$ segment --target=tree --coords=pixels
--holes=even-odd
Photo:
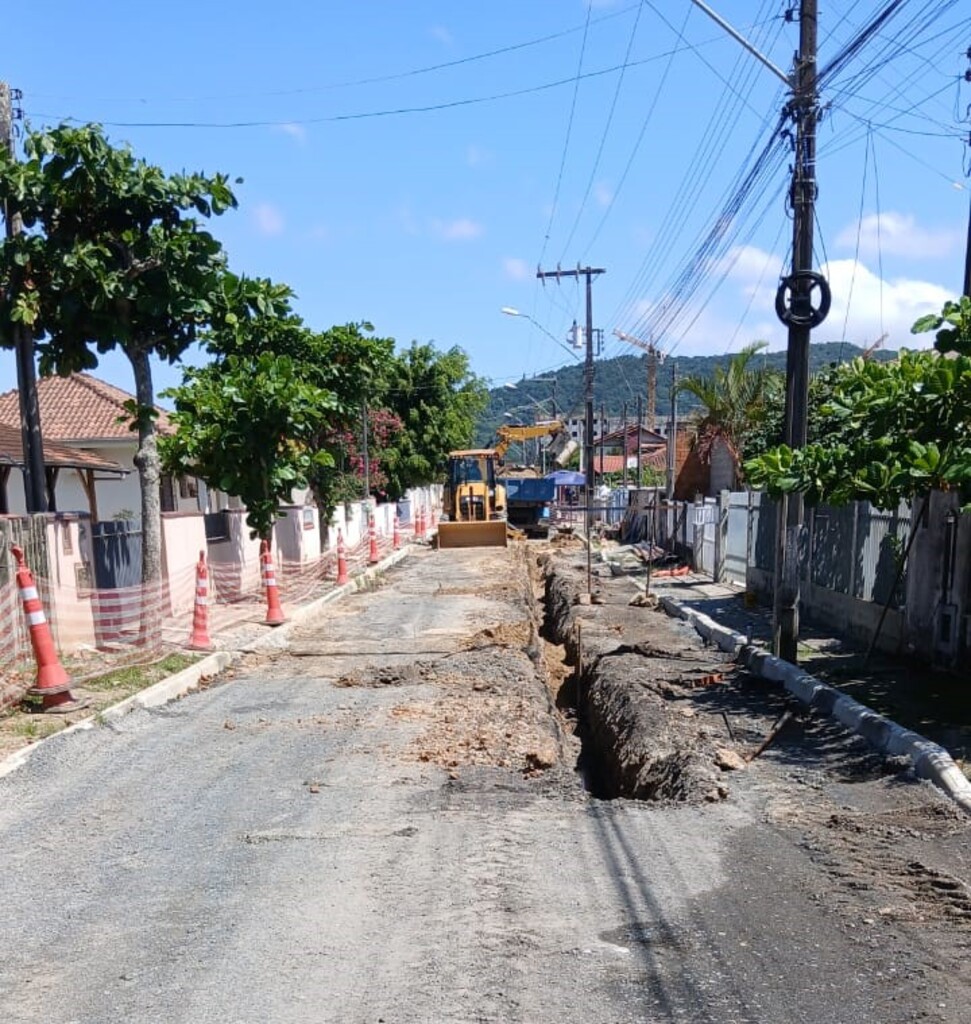
[[[430,344],[416,343],[396,357],[390,368],[384,406],[398,417],[403,425],[401,434],[392,445],[387,468],[389,494],[397,498],[410,487],[423,485],[442,477],[449,452],[471,445],[477,417],[487,404],[488,392],[484,381],[471,373],[467,354],[456,346],[443,353]]]
[[[330,459],[329,453],[317,451],[312,443],[322,417],[334,406],[333,395],[307,383],[293,358],[265,352],[255,356],[229,356],[217,363],[185,371],[183,385],[165,393],[174,400],[176,433],[163,439],[163,454],[167,463],[193,467],[193,472],[212,486],[241,497],[247,508],[247,523],[255,535],[269,542],[280,504],[289,501],[292,489],[304,487],[315,466]]]
[[[819,409],[827,426],[814,442],[795,452],[782,444],[746,464],[750,482],[774,495],[796,491],[804,494],[808,502],[840,504],[864,498],[879,508],[896,508],[900,501],[926,496],[933,489],[957,490],[965,502],[971,501],[971,355],[962,354],[971,335],[971,303],[966,299],[945,305],[942,315],[922,317],[913,327],[914,334],[941,328],[937,336],[938,351],[902,351],[895,362],[883,363],[859,358],[832,371],[829,398]]]
[[[167,467],[191,466],[195,474],[212,486],[240,497],[248,508],[247,523],[257,537],[269,541],[280,504],[289,501],[293,489],[306,487],[312,474],[333,463],[332,455],[317,444],[321,433],[332,426],[340,404],[333,392],[316,384],[305,357],[314,348],[313,334],[290,309],[291,289],[268,280],[241,278],[227,272],[221,280],[212,325],[207,334],[207,347],[216,359],[205,367],[185,369],[182,385],[165,393],[174,400],[176,433],[162,441],[162,454]]]
[[[97,367],[97,355],[119,347],[133,366],[136,400],[130,409],[139,444],[134,461],[139,474],[143,539],[142,583],[156,583],[161,577],[160,469],[155,426],[156,411],[150,357],[177,360],[211,317],[215,292],[225,261],[220,243],[200,226],[199,219],[221,214],[238,203],[224,175],[167,174],[135,156],[129,148],[110,145],[100,125],[61,126],[52,130],[26,133],[24,162],[18,163],[4,150],[0,150],[0,198],[21,213],[25,232],[0,244],[0,345],[12,346],[11,322],[26,324],[39,344],[41,372],[65,374]]]
[[[380,476],[381,444],[386,433],[400,429],[400,422],[382,412],[380,403],[394,355],[394,339],[372,337],[373,326],[366,322],[336,325],[321,333],[309,329],[290,307],[291,289],[264,279],[245,279],[226,274],[221,301],[226,311],[206,337],[207,350],[219,361],[232,355],[248,359],[267,353],[291,357],[294,373],[306,384],[329,394],[328,403],[321,408],[313,434],[300,440],[309,450],[330,456],[314,459],[307,468],[306,484],[312,490],[320,515],[322,533],[338,502],[363,498],[363,457],[359,455],[363,409],[368,408],[373,442],[371,483],[383,486],[388,482]]]
[[[755,358],[767,347],[765,342],[756,342],[745,347],[730,359],[727,366],[716,366],[711,376],[687,376],[677,383],[678,391],[693,395],[704,408],[704,414],[698,426],[698,442],[703,454],[707,454],[714,439],[719,437],[725,440],[739,459],[743,457],[748,446],[767,425],[773,427],[784,385],[781,373],[764,365],[754,365]]]

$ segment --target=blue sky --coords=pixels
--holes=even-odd
[[[70,117],[104,122],[111,137],[169,170],[218,170],[242,177],[240,209],[212,222],[236,270],[289,283],[298,294],[297,309],[313,328],[368,319],[380,335],[465,348],[476,372],[496,383],[540,373],[575,358],[558,341],[584,312],[583,293],[572,280],[540,285],[534,271],[587,263],[607,269],[594,285],[594,319],[606,337],[605,355],[636,351],[611,333],[649,334],[672,354],[725,353],[758,338],[784,348],[785,336],[771,309],[776,285],[789,256],[791,229],[784,202],[790,156],[784,146],[773,149],[734,219],[723,216],[738,183],[777,125],[785,87],[687,0],[495,0],[487,5],[437,0],[210,4],[48,1],[14,8],[2,73],[23,95],[25,113],[35,127]],[[911,343],[910,322],[961,291],[968,218],[967,137],[971,86],[963,82],[971,31],[965,0],[913,0],[824,86],[825,117],[819,131],[817,258],[834,285],[833,311],[814,339],[871,342],[887,332],[887,347]],[[798,26],[785,20],[784,0],[712,0],[711,5],[787,72],[797,45]],[[826,66],[886,4],[877,0],[830,0],[820,14],[820,64]],[[131,373],[123,357],[108,356],[95,373],[130,390]],[[13,355],[0,351],[0,389],[16,386]],[[179,382],[179,367],[157,367],[158,388]],[[505,305],[533,318],[503,316]]]

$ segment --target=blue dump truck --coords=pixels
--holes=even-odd
[[[508,522],[530,536],[543,537],[548,536],[550,505],[555,499],[555,481],[543,478],[511,476],[502,478],[499,482],[505,487]]]

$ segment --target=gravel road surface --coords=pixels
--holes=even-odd
[[[406,560],[377,588],[328,607],[275,654],[249,656],[229,678],[160,710],[135,712],[116,723],[48,741],[22,769],[0,781],[0,1020],[6,1024],[358,1022],[685,1022],[689,1024],[840,1024],[970,1020],[967,961],[971,908],[961,879],[969,826],[927,787],[888,770],[855,771],[860,752],[829,734],[806,734],[806,757],[771,751],[732,778],[731,797],[715,803],[679,804],[593,799],[575,768],[581,752],[569,712],[558,708],[557,652],[539,639],[525,553],[514,549],[422,552]],[[912,875],[899,851],[908,843],[925,845]]]

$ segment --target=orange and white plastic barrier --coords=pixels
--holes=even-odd
[[[286,620],[281,606],[274,565],[268,542],[264,540],[261,544],[261,562],[263,578],[263,584],[266,590],[267,612],[264,622],[268,625],[276,626],[281,624]]]
[[[337,585],[342,586],[348,583],[349,579],[346,551],[342,531],[338,530],[337,549]]]
[[[380,556],[378,546],[375,520],[372,514],[368,520],[368,542],[369,546],[368,559],[369,564],[373,565],[379,562]]]
[[[213,644],[209,635],[208,618],[208,572],[205,551],[201,550],[196,569],[196,586],[192,630],[188,646],[193,650],[208,651],[213,649]]]
[[[49,626],[32,573],[26,564],[23,549],[12,545],[10,549],[17,563],[16,577],[37,668],[36,684],[27,691],[28,697],[39,699],[39,710],[46,713],[65,713],[85,706],[85,703],[74,698],[70,691],[71,684],[70,677],[59,661]]]

